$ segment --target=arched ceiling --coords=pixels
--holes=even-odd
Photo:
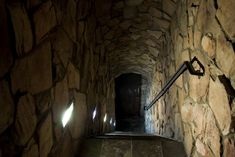
[[[152,72],[155,64],[158,59],[158,55],[165,52],[162,52],[166,35],[169,31],[169,29],[171,18],[175,11],[176,7],[176,0],[113,0],[111,3],[107,0],[103,0],[103,4],[106,6],[100,6],[100,8],[97,8],[97,13],[98,17],[100,37],[104,44],[104,47],[108,56],[109,61],[109,65],[111,69],[111,75],[114,77],[118,76],[123,73],[133,72],[138,73],[148,78],[151,78]],[[111,7],[108,10],[107,7]]]

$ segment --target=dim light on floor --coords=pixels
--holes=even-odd
[[[64,128],[70,119],[74,108],[74,103],[72,102],[68,109],[65,111],[62,117],[62,124]]]

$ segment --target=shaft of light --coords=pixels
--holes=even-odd
[[[69,120],[70,120],[74,106],[73,101],[70,106],[64,113],[62,119],[62,123],[63,127],[65,127]]]
[[[104,122],[105,123],[107,119],[107,114],[106,113],[103,120]]]
[[[94,120],[96,116],[97,111],[96,107],[95,110],[94,109],[92,119]]]

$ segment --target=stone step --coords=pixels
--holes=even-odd
[[[182,142],[177,141],[158,136],[152,135],[140,134],[136,134],[130,135],[132,134],[116,135],[112,134],[107,135],[106,133],[106,135],[89,138],[83,143],[79,157],[186,157],[185,151]]]

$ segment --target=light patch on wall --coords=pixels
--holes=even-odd
[[[116,124],[116,121],[114,121],[113,125],[115,128]]]
[[[97,108],[95,106],[95,110],[93,111],[92,118],[94,120],[96,116],[97,112]]]
[[[103,120],[105,124],[107,120],[107,113],[106,112]]]
[[[113,121],[111,117],[110,122],[110,124],[111,126]]]
[[[72,102],[68,109],[65,111],[62,117],[62,124],[64,128],[70,119],[74,108],[74,103]]]

